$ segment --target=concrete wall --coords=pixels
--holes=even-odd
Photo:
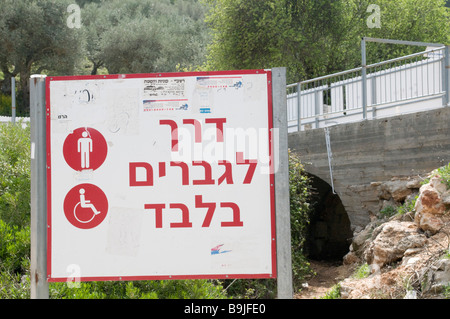
[[[450,108],[439,109],[387,118],[362,121],[357,123],[345,124],[329,127],[332,155],[333,179],[336,192],[339,196],[348,214],[353,230],[369,224],[371,215],[377,214],[379,210],[379,190],[371,183],[388,181],[395,177],[409,177],[424,176],[432,170],[450,163]],[[324,129],[315,129],[289,134],[289,146],[292,151],[299,153],[307,171],[327,182],[331,185]]]

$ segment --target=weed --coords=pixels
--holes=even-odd
[[[321,299],[340,299],[341,295],[341,287],[339,283],[335,285],[325,294],[326,295],[320,298]]]

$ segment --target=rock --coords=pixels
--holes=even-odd
[[[354,288],[349,285],[348,285],[345,283],[349,280],[345,280],[341,282],[340,283],[340,297],[343,299],[348,299],[351,293],[354,289]]]
[[[350,252],[346,254],[343,258],[343,264],[345,265],[349,265],[356,264],[360,262],[360,258],[354,253],[356,252],[351,251]]]
[[[364,229],[354,235],[351,245],[351,251],[358,257],[362,256],[370,238],[371,238],[373,233],[376,228],[380,225],[381,221],[377,220],[373,221],[367,225]]]
[[[443,195],[442,193],[442,203],[445,205],[450,205],[450,190],[446,191]]]
[[[450,285],[450,259],[442,259],[437,262],[436,267],[437,268],[434,274],[434,281],[432,286],[432,290],[438,291],[443,290],[444,287]]]
[[[415,179],[408,181],[406,185],[407,188],[412,189],[419,189],[421,186],[421,179]]]
[[[381,185],[381,193],[382,191],[380,198],[388,200],[392,197],[396,202],[402,202],[405,200],[407,196],[411,194],[412,190],[411,188],[408,188],[408,181],[402,180],[394,180],[392,181],[386,182]]]
[[[408,290],[404,298],[402,299],[417,299],[417,292],[414,290]]]
[[[424,292],[430,291],[434,293],[441,293],[446,286],[450,285],[450,259],[441,259],[434,263],[434,265],[427,271],[422,273],[421,277],[425,279],[424,284]]]
[[[429,231],[432,235],[436,233],[443,227],[444,223],[441,217],[447,211],[442,199],[442,195],[447,193],[446,185],[442,183],[439,177],[433,177],[428,184],[423,185],[420,189],[420,194],[416,202],[415,207],[416,214],[414,219],[417,224],[423,231]]]
[[[403,258],[405,252],[409,249],[423,247],[427,241],[426,236],[417,232],[417,225],[412,222],[402,222],[393,220],[383,224],[375,229],[372,236],[372,240],[364,253],[364,257],[369,265],[374,264],[378,265],[380,268],[390,263],[395,262]]]

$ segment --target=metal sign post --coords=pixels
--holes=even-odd
[[[277,295],[278,299],[290,299],[293,297],[292,274],[291,247],[290,212],[289,191],[289,172],[288,149],[288,135],[286,97],[286,68],[272,68],[273,125],[274,130],[278,132],[278,137],[274,142],[274,150],[279,153],[274,156],[279,161],[276,165],[275,178],[275,193],[276,215],[277,259]]]
[[[49,289],[46,276],[47,272],[47,262],[46,249],[47,245],[46,238],[47,231],[46,208],[46,128],[45,89],[45,81],[46,77],[41,75],[32,75],[30,81],[30,98],[31,132],[31,271],[30,275],[31,279],[31,299],[49,299]]]

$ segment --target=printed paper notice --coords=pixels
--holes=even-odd
[[[150,79],[144,79],[144,90],[143,94],[144,100],[143,99],[144,112],[151,111],[166,111],[187,110],[189,107],[186,95],[186,80],[183,78],[154,78]]]

